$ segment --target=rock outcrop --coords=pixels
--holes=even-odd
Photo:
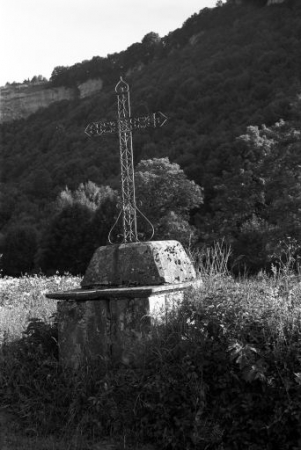
[[[89,96],[98,91],[102,89],[103,83],[104,82],[100,79],[90,79],[83,83],[78,86],[78,87],[80,94],[79,93],[80,98],[84,98]]]
[[[103,83],[101,79],[93,79],[81,84],[75,88],[59,87],[51,87],[50,83],[46,82],[33,83],[25,84],[27,83],[6,86],[0,88],[0,123],[11,121],[27,117],[39,109],[48,107],[51,103],[64,100],[70,100],[78,98],[83,98],[93,94],[102,89]]]

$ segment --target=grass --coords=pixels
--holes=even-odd
[[[31,320],[35,318],[40,320],[47,324],[53,324],[53,316],[56,311],[56,301],[50,300],[45,297],[46,292],[52,292],[71,289],[78,287],[80,282],[80,278],[66,275],[65,277],[55,276],[48,278],[41,276],[26,276],[19,278],[5,277],[0,279],[0,344],[7,345],[12,342],[21,339]],[[18,422],[13,415],[7,413],[9,405],[5,405],[5,408],[0,408],[0,431],[7,430],[8,437],[6,444],[0,442],[2,445],[3,450],[7,448],[15,450],[59,450],[68,448],[65,442],[53,436],[47,436],[40,438],[37,436],[30,436],[30,429],[26,428],[22,430]],[[5,380],[0,377],[2,382],[1,391],[5,390]],[[3,367],[3,347],[0,358]],[[10,366],[6,363],[6,369]],[[15,362],[9,361],[10,364]]]
[[[5,277],[0,279],[0,343],[5,338],[10,340],[21,337],[23,332],[26,328],[30,318],[38,318],[46,322],[51,321],[51,317],[56,311],[56,301],[48,299],[44,296],[48,292],[54,292],[72,289],[80,286],[80,278],[67,275],[62,277],[56,275],[48,278],[43,276],[24,276],[20,278]]]
[[[55,310],[55,301],[44,299],[46,291],[65,290],[78,286],[80,279],[75,277],[26,277],[0,280],[0,313],[2,344],[0,356],[0,390],[2,405],[19,417],[22,431],[32,435],[18,439],[12,449],[106,449],[101,440],[117,438],[115,448],[130,449],[149,444],[161,449],[246,450],[296,450],[301,448],[301,288],[300,277],[287,267],[274,268],[270,276],[262,272],[256,277],[235,279],[226,271],[229,251],[218,243],[214,250],[203,249],[195,258],[203,283],[201,289],[188,292],[182,306],[171,313],[167,325],[154,328],[152,339],[144,342],[144,361],[139,367],[126,366],[110,367],[105,372],[99,363],[92,363],[75,373],[62,370],[57,362],[56,325],[52,317]],[[30,321],[30,316],[41,320]]]

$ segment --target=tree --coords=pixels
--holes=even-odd
[[[152,60],[154,56],[158,50],[160,46],[161,39],[158,33],[153,32],[149,32],[151,33],[146,34],[142,40],[141,45],[142,43],[142,62],[147,63]]]
[[[67,186],[58,196],[56,202],[56,207],[59,212],[67,206],[75,204],[80,204],[87,207],[92,211],[96,211],[105,200],[109,198],[112,199],[116,197],[117,193],[111,187],[107,186],[99,186],[92,182],[90,181],[85,183],[81,183],[75,191],[71,191]]]
[[[30,83],[34,83],[32,84],[36,83],[47,82],[47,79],[41,75],[37,75],[39,76],[33,76],[33,77],[30,81]]]
[[[136,185],[137,203],[138,207],[154,226],[155,230],[155,235],[157,239],[178,239],[185,245],[189,245],[191,238],[196,239],[196,229],[188,223],[191,210],[199,206],[203,201],[202,188],[188,178],[178,164],[170,162],[168,158],[153,158],[155,159],[141,161],[137,166],[135,175]]]
[[[215,185],[216,196],[211,205],[214,215],[210,220],[212,229],[216,228],[217,232],[222,235],[229,238],[236,235],[242,225],[253,217],[253,215],[258,216],[260,210],[265,209],[265,190],[266,176],[264,169],[264,160],[271,151],[273,141],[256,126],[251,126],[247,128],[246,134],[237,138],[232,150],[229,163],[230,169],[224,171],[218,184]]]
[[[58,66],[53,69],[50,79],[50,83],[51,82],[53,86],[68,86],[69,84],[69,67],[62,66]]]
[[[41,198],[49,197],[51,191],[52,185],[53,182],[50,174],[49,171],[43,168],[44,169],[39,169],[35,174],[35,176],[32,185],[32,192],[36,197]]]
[[[66,206],[61,212],[55,215],[42,238],[41,247],[38,257],[38,266],[47,274],[58,272],[62,273],[69,272],[75,275],[84,273],[91,258],[94,250],[90,237],[90,229],[93,213],[88,207],[79,203]]]
[[[217,196],[212,203],[213,214],[207,221],[216,232],[210,234],[216,237],[224,237],[232,244],[235,258],[252,270],[258,270],[265,265],[272,259],[279,242],[288,239],[301,240],[301,155],[300,151],[301,133],[290,123],[281,120],[271,127],[248,127],[246,134],[238,137],[233,153],[232,170],[224,172],[221,181],[216,187]]]
[[[159,34],[154,32],[150,32],[144,36],[141,42],[142,42],[142,44],[148,47],[150,47],[159,43],[160,43],[161,39]]]
[[[116,195],[114,196],[107,196],[97,209],[94,214],[91,226],[91,236],[93,240],[93,246],[96,250],[99,246],[104,246],[109,243],[108,238],[110,232],[117,218],[118,214],[117,204],[118,200]],[[112,231],[112,242],[114,243],[120,241],[117,236],[121,233],[120,221],[116,225]]]
[[[31,226],[17,226],[17,225],[10,229],[5,237],[3,249],[2,263],[3,275],[12,276],[16,277],[26,273],[30,273],[34,268],[34,262],[37,249],[37,231]]]
[[[67,188],[60,193],[57,199],[56,206],[56,213],[50,223],[41,240],[41,249],[38,256],[38,263],[43,271],[47,273],[53,273],[57,271],[62,273],[67,271],[73,274],[77,274],[84,273],[95,249],[101,245],[106,245],[109,231],[114,222],[114,215],[116,212],[116,192],[108,186],[98,186],[90,181],[86,183],[81,183],[77,189],[72,192]]]
[[[8,185],[4,183],[0,183],[0,226],[1,228],[10,220],[13,215],[17,201],[18,196],[18,192],[17,188]]]

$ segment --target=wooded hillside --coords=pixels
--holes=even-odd
[[[300,141],[301,17],[301,2],[288,1],[280,5],[264,6],[256,2],[246,2],[240,6],[228,3],[213,9],[204,9],[187,20],[182,27],[162,38],[151,32],[139,43],[134,44],[124,51],[104,58],[96,57],[68,68],[56,67],[51,78],[51,84],[70,86],[89,78],[100,77],[104,80],[103,91],[91,98],[56,103],[24,120],[1,125],[1,171],[0,224],[2,246],[4,250],[8,234],[17,227],[26,227],[36,234],[37,250],[54,213],[53,202],[65,187],[75,191],[81,183],[94,182],[99,186],[108,185],[115,189],[119,187],[119,160],[117,136],[111,135],[91,139],[83,132],[88,123],[102,119],[113,121],[116,117],[116,100],[114,88],[121,74],[131,86],[132,115],[161,111],[168,116],[168,123],[163,128],[134,132],[134,152],[135,164],[144,159],[168,157],[171,162],[178,163],[188,177],[204,189],[204,203],[190,212],[192,223],[197,227],[199,243],[208,243],[223,236],[233,245],[236,260],[256,269],[265,266],[276,253],[278,243],[288,238],[298,242],[300,235],[300,196],[299,192],[301,157]]]

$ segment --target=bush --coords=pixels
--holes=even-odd
[[[301,440],[301,390],[300,335],[301,327],[300,284],[290,272],[281,271],[268,278],[264,273],[253,279],[234,280],[225,273],[219,276],[209,265],[202,269],[204,283],[202,289],[188,292],[182,305],[170,313],[166,325],[155,325],[150,339],[141,342],[143,358],[136,364],[103,366],[98,359],[74,372],[60,369],[57,359],[56,323],[50,325],[39,320],[31,320],[21,339],[5,343],[2,347],[0,361],[0,389],[4,406],[9,405],[22,419],[25,428],[34,428],[34,433],[52,433],[87,437],[96,441],[105,436],[120,436],[127,445],[140,442],[151,443],[163,449],[254,450],[299,449]],[[217,256],[211,255],[212,261],[218,266]]]

